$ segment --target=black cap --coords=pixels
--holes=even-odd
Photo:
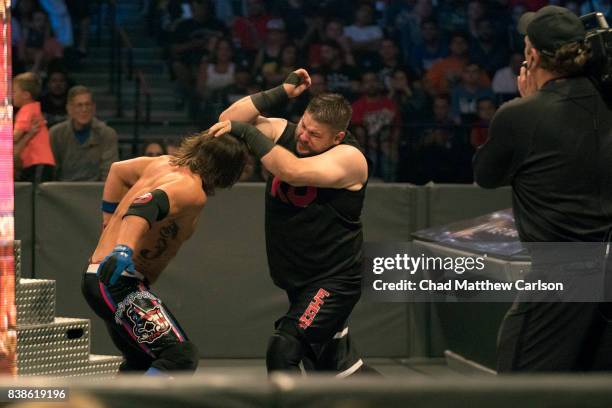
[[[528,12],[523,14],[518,23],[518,30],[521,34],[527,35],[535,48],[545,54],[554,56],[554,52],[563,45],[571,42],[582,41],[585,37],[585,29],[583,24],[579,17],[564,7],[552,6],[544,6],[536,12]]]

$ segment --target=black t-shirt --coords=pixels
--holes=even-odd
[[[333,69],[328,67],[321,67],[320,70],[326,79],[327,87],[330,92],[340,93],[341,94],[349,99],[353,99],[352,82],[359,80],[359,75],[357,70],[355,67],[348,65],[343,65],[337,69]]]
[[[266,195],[266,246],[271,276],[276,285],[287,290],[298,288],[319,280],[327,278],[357,282],[361,279],[362,245],[363,241],[361,215],[366,186],[357,191],[342,189],[307,187],[294,187],[272,176],[267,180]],[[295,135],[296,124],[289,122],[277,143],[297,155]],[[358,143],[348,132],[342,143],[353,146],[361,150]]]
[[[502,106],[493,118],[489,132],[489,140],[477,152],[474,158],[475,179],[480,186],[491,188],[510,184],[513,188],[513,206],[516,224],[521,240],[525,242],[561,242],[570,241],[599,242],[603,240],[608,229],[612,227],[612,110],[608,108],[592,83],[585,77],[552,80],[547,83],[535,95],[510,101]]]

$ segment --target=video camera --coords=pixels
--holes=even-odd
[[[608,24],[602,12],[593,12],[580,17],[585,27],[586,31],[585,41],[590,45],[591,51],[591,57],[587,65],[587,73],[594,81],[606,99],[611,101],[612,97],[612,30]]]

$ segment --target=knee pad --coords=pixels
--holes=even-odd
[[[198,365],[199,359],[199,353],[197,347],[192,342],[187,341],[170,346],[160,352],[158,358],[150,366],[162,371],[195,371]]]
[[[275,331],[269,339],[266,358],[266,362],[268,371],[281,370],[299,370],[299,364],[302,359],[304,352],[304,346],[298,336],[297,330],[293,333],[281,327]]]

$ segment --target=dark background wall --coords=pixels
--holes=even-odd
[[[218,193],[206,206],[194,236],[184,246],[153,288],[174,313],[192,340],[198,344],[203,357],[234,358],[259,358],[264,356],[266,342],[274,320],[284,312],[287,305],[284,293],[272,284],[267,271],[263,225],[264,184],[238,184],[231,190]],[[18,184],[16,188],[16,238],[23,241],[23,275],[57,280],[57,316],[83,317],[92,319],[92,353],[116,353],[100,320],[90,311],[80,293],[81,274],[98,239],[101,225],[100,206],[102,183],[45,183],[34,190],[27,184]],[[372,303],[361,301],[354,312],[351,329],[364,355],[380,357],[439,355],[444,348],[471,350],[475,347],[469,325],[480,324],[491,339],[500,315],[477,317],[486,311],[482,304],[471,311],[470,321],[462,322],[461,304],[433,310],[425,304]],[[368,188],[363,218],[366,241],[393,242],[408,241],[415,230],[468,218],[510,206],[510,189],[486,191],[471,185],[437,185],[418,187],[405,184],[371,184]],[[489,344],[486,352],[473,354],[488,364],[495,345]]]

